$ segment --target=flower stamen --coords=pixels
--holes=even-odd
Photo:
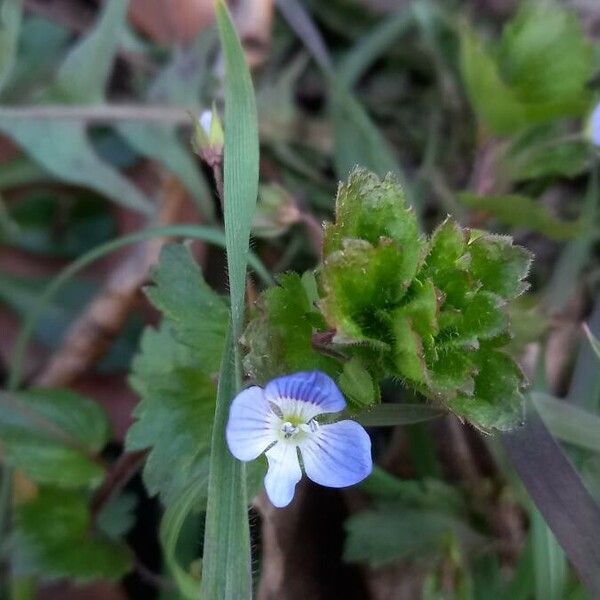
[[[299,431],[299,427],[294,425],[291,422],[287,421],[281,425],[281,429],[280,429],[286,439],[288,439],[292,437]]]

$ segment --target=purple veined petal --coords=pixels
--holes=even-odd
[[[257,386],[252,386],[239,393],[233,400],[230,409],[229,418],[226,428],[226,439],[231,453],[238,459],[244,461],[253,460],[263,453],[268,446],[275,441],[274,424],[275,415],[271,412],[269,404],[262,389]]]
[[[287,506],[293,498],[296,486],[302,476],[296,448],[294,444],[279,442],[269,449],[265,454],[268,460],[268,471],[265,477],[264,483],[266,492],[271,502],[275,507],[280,508]]]
[[[372,472],[371,441],[363,427],[354,421],[345,420],[322,426],[300,444],[300,449],[306,474],[311,480],[321,485],[337,488],[350,486],[361,481]]]
[[[600,147],[600,103],[598,103],[594,109],[590,117],[588,126],[589,130],[589,136],[591,140],[594,145]]]
[[[277,405],[286,416],[293,415],[307,422],[318,414],[340,412],[346,407],[346,401],[334,381],[327,375],[319,371],[312,371],[308,372],[300,372],[275,379],[268,383],[265,389],[265,395],[269,401]]]

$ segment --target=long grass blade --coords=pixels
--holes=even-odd
[[[241,387],[241,374],[238,341],[243,328],[246,272],[250,231],[258,190],[259,149],[257,114],[253,87],[242,47],[224,2],[219,0],[216,5],[217,20],[225,66],[224,217],[231,305],[231,327],[222,362],[218,389],[211,451],[201,596],[205,599],[244,600],[252,597],[249,529],[246,499],[246,467],[229,453],[225,439],[225,427],[231,400]]]

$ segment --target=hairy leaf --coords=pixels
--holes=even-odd
[[[171,324],[168,320],[157,330],[147,329],[142,337],[140,353],[134,360],[130,384],[142,398],[134,413],[136,421],[129,429],[126,442],[128,450],[151,449],[143,474],[146,486],[150,494],[160,494],[165,504],[169,505],[177,499],[190,481],[199,479],[208,472],[208,455],[216,390],[214,382],[203,371],[203,364],[193,350],[181,344],[174,335]],[[204,313],[208,321],[211,314]],[[217,356],[221,349],[216,347]]]
[[[229,316],[229,312],[224,300],[207,285],[197,264],[186,247],[179,244],[164,246],[161,252],[158,264],[152,272],[153,284],[145,290],[152,304],[169,320],[176,339],[193,350],[200,370],[207,375],[218,372]]]
[[[243,341],[248,348],[248,352],[244,360],[244,366],[249,375],[262,384],[275,377],[297,371],[317,369],[335,376],[340,369],[336,361],[317,352],[312,345],[312,336],[322,319],[310,302],[300,277],[295,274],[286,274],[280,278],[279,285],[268,289],[262,297],[255,316],[250,322],[243,336]]]
[[[475,425],[484,430],[496,429],[501,430],[510,430],[523,423],[524,419],[523,397],[522,390],[523,374],[511,358],[502,352],[492,348],[482,347],[480,351],[473,354],[473,361],[477,370],[474,380],[475,386],[472,395],[460,395],[448,401],[449,407]]]
[[[128,432],[127,445],[129,450],[151,449],[144,471],[144,480],[150,494],[160,494],[165,504],[170,505],[186,489],[190,481],[206,481],[208,469],[208,455],[215,403],[216,389],[213,377],[218,370],[225,342],[228,314],[226,304],[205,282],[198,266],[184,245],[171,245],[163,248],[158,264],[153,272],[153,283],[147,290],[147,294],[156,307],[163,312],[164,319],[159,329],[147,329],[142,337],[140,352],[134,361],[130,382],[142,399],[135,411],[136,421]]]

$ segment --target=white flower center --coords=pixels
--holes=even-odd
[[[293,438],[302,438],[304,435],[314,433],[318,430],[320,424],[313,418],[306,423],[295,424],[288,420],[282,420],[280,425],[279,430],[285,440],[290,440]]]
[[[281,426],[281,431],[286,439],[293,437],[300,429],[299,427],[294,425],[288,421],[285,421]]]

